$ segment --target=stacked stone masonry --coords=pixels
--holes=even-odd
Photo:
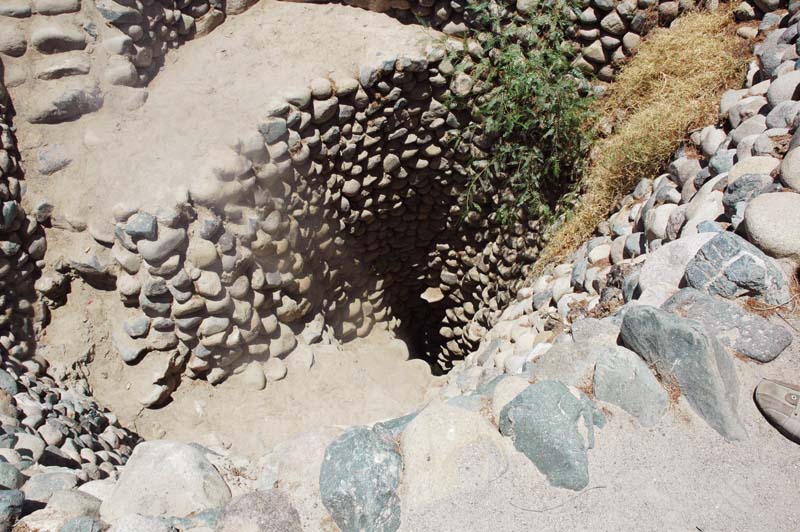
[[[213,162],[170,211],[134,212],[121,205],[116,212],[114,244],[91,264],[75,264],[47,272],[38,282],[43,312],[62,298],[70,276],[111,277],[124,303],[142,311],[116,330],[113,343],[126,363],[156,367],[151,389],[139,399],[148,407],[164,402],[184,374],[219,383],[235,368],[250,361],[271,359],[280,374],[286,354],[327,334],[343,340],[366,335],[376,322],[383,322],[414,340],[414,350],[438,360],[443,368],[471,351],[513,296],[527,266],[534,261],[540,238],[535,223],[521,223],[508,232],[490,217],[464,216],[457,203],[468,173],[465,161],[492,148],[479,134],[456,150],[451,140],[471,119],[470,109],[448,110],[450,94],[475,98],[486,89],[469,79],[469,57],[456,66],[443,48],[432,47],[426,57],[402,57],[363,68],[359,79],[315,80],[308,89],[276,99],[256,132],[239,139],[236,150],[221,149],[212,155]],[[244,11],[248,2],[149,2],[52,0],[29,3],[22,1],[5,8],[0,19],[17,39],[1,51],[13,84],[28,83],[37,95],[22,111],[27,121],[51,123],[75,119],[100,107],[108,86],[143,86],[154,76],[167,49],[213,29],[226,15]],[[584,13],[601,13],[598,39],[589,44],[582,17],[576,38],[582,39],[583,53],[602,41],[609,51],[610,30],[630,41],[650,27],[639,21],[649,6],[631,8],[622,4],[586,6]],[[462,37],[471,23],[465,4],[418,6],[394,3],[387,8],[397,18],[421,17],[453,37]],[[507,20],[520,23],[533,7],[519,3],[503,7]],[[612,76],[603,61],[594,63],[600,79]],[[107,22],[101,29],[92,24],[93,9]],[[386,12],[387,5],[359,6]],[[33,251],[43,255],[43,237]],[[47,208],[36,213],[46,223]]]

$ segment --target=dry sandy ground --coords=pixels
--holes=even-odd
[[[49,126],[18,125],[22,157],[27,161],[28,203],[47,198],[57,206],[56,216],[64,213],[91,223],[109,223],[111,206],[120,201],[151,207],[171,202],[176,186],[190,182],[210,149],[234,144],[240,134],[254,131],[269,99],[284,94],[290,87],[305,87],[316,77],[357,77],[359,65],[374,64],[379,58],[422,53],[433,33],[418,26],[404,26],[386,15],[341,5],[314,5],[263,0],[242,15],[232,17],[208,36],[190,42],[167,55],[164,68],[147,88],[147,102],[140,108],[129,112],[123,108],[128,98],[139,98],[133,88],[107,97],[107,105],[100,111],[71,123]],[[60,144],[60,150],[74,159],[69,166],[49,177],[36,176],[39,149]],[[25,84],[12,91],[12,98],[25,99]]]
[[[487,531],[497,532],[578,530],[595,532],[610,531],[797,532],[800,528],[800,446],[784,438],[764,420],[751,398],[752,390],[763,377],[800,383],[800,338],[799,334],[791,347],[770,364],[736,361],[741,384],[739,409],[749,435],[748,441],[731,443],[724,440],[693,413],[683,399],[656,428],[642,429],[622,410],[607,405],[612,414],[609,423],[596,433],[596,447],[589,451],[590,486],[579,495],[572,491],[553,488],[523,455],[516,453],[507,472],[488,487],[439,502],[426,511],[403,516],[403,532],[438,532]]]
[[[116,414],[122,423],[147,439],[162,438],[226,447],[239,454],[258,457],[279,443],[318,426],[366,424],[406,414],[420,406],[433,379],[428,365],[420,360],[406,360],[407,354],[387,332],[376,327],[371,336],[346,344],[341,350],[331,346],[315,346],[315,363],[309,371],[290,372],[284,380],[268,384],[264,391],[249,389],[239,374],[214,387],[205,381],[184,381],[173,395],[173,401],[158,410],[142,410],[131,388],[138,368],[126,366],[109,342],[110,324],[128,312],[111,292],[101,292],[75,281],[67,304],[55,310],[52,322],[42,334],[38,349],[53,366],[53,372],[59,375],[65,367],[70,375],[80,371],[86,376],[96,400]]]

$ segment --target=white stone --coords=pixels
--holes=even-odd
[[[642,291],[651,290],[660,297],[667,298],[678,289],[688,264],[704,244],[714,237],[716,233],[701,233],[684,237],[675,241],[667,243],[648,255],[639,275],[639,284]]]
[[[141,443],[136,446],[113,491],[100,507],[100,514],[105,521],[112,522],[126,514],[136,513],[148,516],[168,516],[185,517],[194,513],[221,507],[231,498],[230,489],[215,468],[198,449],[185,444],[172,441],[158,440]]]
[[[501,436],[496,428],[478,413],[435,401],[430,404],[411,421],[402,434],[401,439],[404,461],[404,475],[400,498],[405,508],[413,510],[434,506],[443,499],[488,486],[507,466],[510,443]]]
[[[776,192],[759,195],[750,202],[745,213],[744,222],[750,241],[767,254],[779,258],[787,258],[800,265],[800,194],[792,192]]]

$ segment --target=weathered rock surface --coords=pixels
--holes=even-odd
[[[137,445],[112,493],[103,503],[100,510],[104,520],[112,521],[126,514],[136,513],[147,516],[169,516],[184,517],[192,513],[223,506],[231,497],[230,489],[214,467],[197,448],[173,441],[151,441]]]
[[[299,514],[285,494],[278,490],[273,489],[268,491],[257,491],[244,494],[234,498],[223,508],[216,526],[217,532],[302,532]]]
[[[757,248],[742,238],[730,232],[708,233],[714,237],[703,245],[687,266],[685,276],[688,285],[701,290],[728,298],[750,295],[771,305],[788,303],[790,297],[789,290],[785,277],[774,261]]]
[[[751,201],[747,207],[744,217],[744,222],[748,237],[752,242],[768,255],[778,258],[787,258],[800,265],[800,194],[788,192],[782,193],[770,193],[762,194]]]
[[[320,473],[320,492],[323,503],[342,532],[357,532],[362,530],[387,531],[397,530],[400,525],[400,502],[398,490],[403,469],[403,458],[398,451],[395,442],[386,435],[362,426],[350,429],[334,441],[327,449]]]
[[[528,387],[503,408],[500,418],[500,432],[512,439],[516,448],[528,457],[552,485],[578,491],[586,487],[589,481],[587,449],[594,445],[593,428],[593,407],[586,397],[577,398],[563,383],[555,381],[541,381]],[[590,434],[587,441],[578,429],[578,424],[583,421]]]
[[[645,362],[635,353],[618,345],[615,349],[605,351],[598,357],[594,373],[593,391],[595,399],[617,405],[635,417],[641,425],[647,427],[655,425],[665,414],[668,404],[667,394]]]
[[[678,386],[694,410],[712,427],[727,439],[734,440],[745,439],[746,433],[737,410],[739,383],[732,360],[718,340],[707,333],[701,323],[682,318],[650,306],[638,305],[628,309],[623,319],[621,330],[621,338],[624,345],[641,356],[648,364],[652,366],[663,382],[671,386]]]
[[[792,343],[791,332],[783,326],[746,311],[737,305],[721,298],[709,295],[692,288],[683,288],[663,304],[662,309],[696,321],[702,324],[706,331],[714,336],[734,353],[741,354],[762,362],[772,361]]]
[[[423,508],[464,491],[487,486],[507,464],[506,444],[493,426],[479,413],[447,404],[436,402],[423,409],[408,425],[400,438],[405,461],[402,495],[404,507]]]

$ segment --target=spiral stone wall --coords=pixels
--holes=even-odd
[[[251,134],[240,138],[236,149],[216,150],[175,208],[152,213],[117,209],[115,240],[110,253],[116,265],[116,288],[125,304],[142,312],[124,323],[114,342],[128,364],[152,358],[163,361],[146,404],[162,402],[177,384],[181,373],[219,383],[235,367],[249,360],[267,361],[270,371],[285,372],[281,360],[292,351],[319,340],[326,324],[341,341],[367,335],[376,322],[385,322],[410,338],[420,353],[436,357],[445,365],[479,339],[493,315],[510,297],[522,266],[533,258],[530,240],[520,235],[505,235],[486,218],[463,221],[457,202],[466,178],[467,145],[455,151],[450,142],[450,135],[470,117],[449,111],[443,103],[452,89],[466,95],[471,90],[469,78],[455,72],[442,48],[431,47],[426,57],[400,57],[361,69],[360,79],[317,79],[306,89],[275,100]]]
[[[265,117],[231,149],[222,147],[198,165],[197,180],[179,194],[175,204],[150,213],[117,206],[113,244],[88,262],[50,270],[37,283],[43,315],[63,297],[68,276],[111,280],[124,304],[136,312],[112,334],[114,346],[126,363],[145,366],[153,379],[141,402],[152,407],[166,400],[184,375],[219,383],[236,368],[256,359],[267,374],[279,377],[287,373],[283,358],[330,334],[343,341],[368,334],[375,323],[383,323],[411,342],[414,351],[448,368],[453,361],[472,351],[515,293],[527,267],[535,258],[541,236],[536,223],[524,220],[514,228],[501,227],[491,215],[463,214],[458,201],[472,165],[491,151],[491,142],[478,132],[458,146],[451,140],[472,120],[470,100],[488,90],[469,76],[472,49],[451,57],[442,46],[430,46],[425,56],[392,58],[362,68],[359,79],[316,79],[305,89],[278,97],[259,115]],[[101,105],[106,86],[144,86],[156,73],[165,50],[209,31],[226,15],[246,9],[248,2],[98,0],[90,2],[52,0],[3,11],[23,45],[2,50],[11,63],[35,65],[14,82],[58,87],[39,115],[26,113],[28,121],[49,123],[75,119]],[[574,15],[579,24],[576,36],[583,49],[577,63],[610,80],[610,65],[635,49],[632,42],[648,28],[654,6],[593,3]],[[389,13],[402,20],[423,19],[450,36],[464,36],[473,23],[465,4],[392,4],[353,4]],[[17,233],[19,257],[11,275],[28,277],[46,245],[35,220],[9,205],[9,229]],[[82,54],[92,55],[90,72],[64,72],[50,79],[36,66],[57,58],[73,62]],[[30,350],[21,338],[32,338],[31,316],[14,312],[20,333],[7,341],[23,360]],[[502,19],[517,23],[536,6],[521,2],[497,5]],[[18,190],[9,179],[9,204],[18,206]],[[460,109],[448,107],[452,94],[468,100]],[[98,13],[106,23],[103,29],[85,21]],[[47,221],[47,206],[36,207],[40,223]],[[32,306],[32,297],[16,299],[24,310]],[[39,6],[59,4],[56,14]],[[50,40],[38,39],[43,27]],[[600,45],[604,56],[591,54]],[[665,14],[655,21],[671,22]],[[78,83],[87,90],[69,88]]]

